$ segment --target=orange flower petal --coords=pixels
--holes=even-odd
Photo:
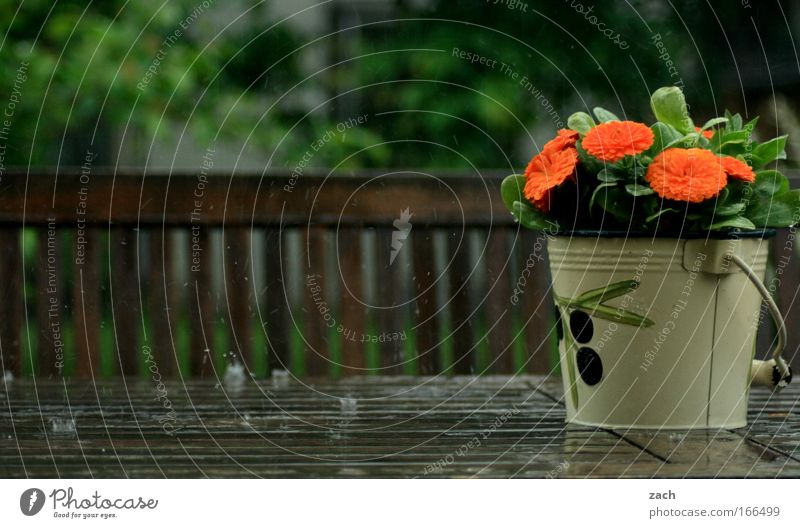
[[[654,143],[654,135],[651,129],[644,124],[630,121],[610,121],[593,127],[586,135],[582,142],[582,147],[591,155],[603,161],[616,162],[629,155],[635,155],[648,149]]]
[[[577,150],[572,147],[557,151],[544,151],[532,159],[525,171],[526,183],[524,189],[524,195],[535,207],[544,212],[549,212],[551,205],[551,191],[574,175],[578,159]]]
[[[560,129],[558,132],[556,137],[545,144],[542,151],[553,152],[562,150],[574,147],[579,137],[579,133],[568,129]]]
[[[717,195],[727,183],[727,177],[719,157],[707,150],[698,148],[683,149],[677,148],[670,148],[657,155],[649,165],[645,178],[653,189],[661,198],[698,203]]]
[[[721,160],[722,168],[729,177],[748,182],[754,182],[755,178],[755,174],[752,168],[744,162],[736,158],[729,156],[724,156],[720,158]]]

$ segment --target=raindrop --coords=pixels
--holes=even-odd
[[[347,397],[343,398],[340,398],[340,406],[341,414],[346,415],[352,415],[356,414],[358,405],[358,400],[354,398]]]
[[[76,428],[75,424],[75,420],[71,418],[50,418],[51,431],[56,434],[70,434],[75,433]]]
[[[223,379],[225,387],[229,389],[239,389],[244,386],[246,379],[244,366],[240,363],[236,362],[228,366]]]

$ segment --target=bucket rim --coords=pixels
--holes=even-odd
[[[755,238],[766,239],[774,237],[776,233],[776,229],[770,228],[765,229],[747,230],[734,230],[722,232],[685,232],[674,234],[660,234],[646,231],[606,230],[598,230],[582,229],[557,231],[551,235],[557,237],[598,238],[641,238],[682,240],[687,239],[711,239],[730,240],[742,238]]]

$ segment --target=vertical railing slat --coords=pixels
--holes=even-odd
[[[511,284],[510,262],[511,255],[510,236],[509,229],[500,227],[488,230],[488,237],[486,255],[486,277],[488,292],[486,300],[486,318],[488,337],[492,364],[489,370],[494,373],[510,373],[514,372],[513,359],[512,337]]]
[[[777,302],[789,331],[784,357],[796,372],[800,368],[800,336],[797,331],[800,327],[800,289],[798,285],[800,278],[800,260],[797,255],[798,253],[796,231],[788,229],[779,229],[773,242],[773,254],[776,267],[780,272],[777,290]],[[761,343],[765,350],[771,350],[772,342],[763,343],[763,337]],[[765,332],[759,332],[768,339],[766,340],[771,342],[771,337]]]
[[[305,270],[302,283],[304,304],[302,312],[304,332],[304,357],[307,375],[320,376],[329,374],[331,366],[329,359],[330,353],[327,327],[320,312],[321,302],[326,308],[331,309],[331,303],[326,287],[328,280],[326,276],[325,259],[326,250],[325,237],[325,228],[313,226],[306,229],[301,252],[303,261],[302,265]]]
[[[265,236],[265,274],[266,288],[262,306],[262,314],[265,320],[269,352],[268,365],[271,372],[277,369],[282,370],[289,370],[289,348],[290,344],[288,335],[289,323],[288,293],[285,289],[284,275],[289,271],[280,263],[288,261],[283,246],[283,237],[280,229],[276,227],[268,227]]]
[[[150,256],[148,286],[149,300],[148,306],[150,334],[147,341],[152,344],[151,352],[161,376],[170,376],[175,374],[178,369],[171,332],[175,329],[175,312],[176,306],[170,302],[175,299],[172,267],[174,250],[168,229],[158,225],[150,231],[149,244]]]
[[[54,226],[42,226],[38,231],[38,265],[36,281],[37,302],[38,350],[38,374],[42,376],[51,376],[63,373],[64,347],[64,324],[62,295],[63,281],[62,273],[63,265],[58,233]]]
[[[347,374],[364,374],[363,368],[365,364],[365,348],[361,338],[366,332],[366,311],[363,302],[363,280],[364,272],[362,258],[361,231],[361,227],[341,227],[337,233],[337,254],[340,267],[340,277],[344,282],[341,286],[340,298],[341,302],[340,312],[341,322],[344,329],[343,336],[342,356],[343,372]]]
[[[138,337],[140,325],[140,308],[138,294],[140,283],[139,277],[136,272],[136,246],[137,240],[136,233],[130,226],[115,226],[110,229],[109,243],[110,249],[110,268],[111,300],[112,317],[110,322],[113,326],[112,330],[115,337],[115,346],[118,354],[119,374],[127,376],[134,376],[138,371]]]
[[[22,294],[22,257],[20,243],[21,230],[14,226],[1,226],[0,231],[0,288],[0,301],[4,306],[3,315],[0,319],[0,352],[2,356],[2,366],[4,374],[9,373],[15,376],[19,376],[21,371],[21,343],[22,315],[25,309],[25,304]]]
[[[211,249],[209,227],[200,225],[198,230],[191,232],[188,238],[189,271],[188,275],[189,279],[186,295],[186,303],[191,331],[190,340],[190,370],[193,375],[203,377],[213,372],[213,362],[215,345],[214,340],[214,307],[213,288],[211,264]]]
[[[550,289],[545,236],[539,231],[522,230],[517,240],[519,245],[520,273],[526,273],[526,281],[523,290],[519,295],[522,307],[522,321],[525,325],[525,347],[528,352],[527,372],[545,374],[550,372],[550,336],[554,306]]]
[[[391,247],[392,233],[397,231],[390,228],[378,228],[376,232],[377,243],[375,249],[376,282],[375,297],[377,327],[376,331],[380,349],[381,367],[380,374],[398,374],[402,372],[403,351],[404,341],[392,338],[405,330],[404,308],[399,305],[401,301],[399,294],[400,290],[402,273],[398,256],[400,250],[411,251],[401,246],[396,251]],[[403,243],[410,245],[410,240]]]
[[[435,284],[437,277],[437,271],[435,266],[434,243],[434,231],[430,229],[418,229],[413,233],[412,244],[413,274],[412,279],[415,301],[415,306],[411,325],[415,333],[417,361],[419,374],[426,375],[433,375],[441,371],[439,352],[438,320],[441,315],[438,308]]]
[[[471,374],[474,366],[474,353],[475,345],[469,320],[471,309],[468,289],[471,272],[468,231],[457,228],[452,228],[448,231],[449,287],[449,307],[451,322],[450,332],[454,350],[453,369],[454,374]]]
[[[89,227],[84,231],[78,230],[74,231],[73,246],[74,267],[72,305],[72,314],[75,327],[76,345],[76,361],[75,374],[79,377],[100,377],[100,347],[99,331],[101,320],[99,291],[101,282],[100,263],[100,228]]]
[[[230,346],[234,349],[239,360],[251,370],[253,370],[251,353],[252,354],[251,330],[252,322],[252,281],[250,269],[250,235],[249,228],[243,227],[226,227],[223,233],[225,261],[225,284],[224,293],[231,333]]]

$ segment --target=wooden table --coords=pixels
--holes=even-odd
[[[640,432],[565,425],[560,382],[539,377],[377,377],[295,381],[284,374],[261,382],[238,385],[199,380],[173,381],[162,387],[147,379],[121,379],[97,381],[17,380],[5,384],[0,396],[0,477],[428,477],[432,476],[463,477],[800,477],[800,387],[795,385],[777,395],[758,389],[751,394],[748,429],[702,432]]]

